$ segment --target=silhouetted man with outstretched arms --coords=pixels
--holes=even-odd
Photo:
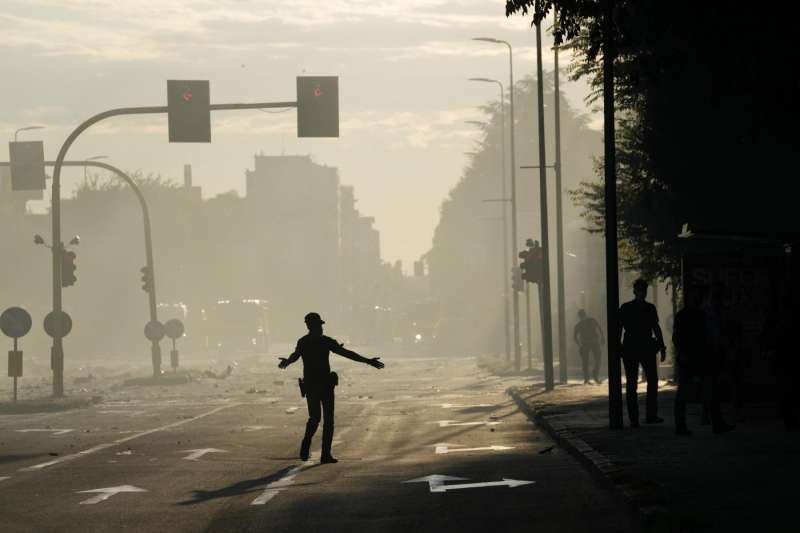
[[[338,382],[338,376],[330,370],[329,355],[331,351],[349,359],[381,369],[385,366],[378,357],[369,359],[344,348],[342,344],[323,334],[323,321],[318,313],[311,312],[304,317],[309,333],[298,340],[294,353],[288,358],[280,358],[279,368],[284,369],[302,357],[303,363],[303,378],[301,382],[301,391],[306,395],[309,416],[304,437],[301,444],[300,457],[303,461],[308,460],[311,440],[317,429],[322,415],[324,419],[321,463],[334,463],[339,462],[331,455],[331,449],[334,430],[334,388]]]
[[[640,364],[643,368],[647,382],[646,407],[646,424],[662,423],[664,419],[657,416],[657,393],[658,383],[656,354],[660,351],[662,363],[666,357],[666,350],[655,306],[646,301],[648,283],[643,279],[637,279],[634,284],[634,300],[627,302],[619,308],[619,336],[624,331],[624,337],[621,342],[621,351],[626,377],[626,400],[631,427],[639,427],[639,414],[637,393],[638,371]]]

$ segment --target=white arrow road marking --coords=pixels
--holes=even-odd
[[[250,505],[263,505],[267,503],[276,496],[284,489],[292,485],[297,474],[313,465],[313,463],[307,462],[291,469],[282,477],[266,486],[262,494],[252,501]]]
[[[447,409],[460,408],[458,409],[475,408],[482,408],[493,407],[493,404],[482,404],[466,405],[462,405],[447,403],[443,403],[445,404],[441,404],[441,407]]]
[[[159,427],[137,433],[108,443],[104,443],[82,451],[72,454],[63,456],[47,462],[19,469],[22,471],[33,471],[43,469],[60,463],[74,460],[78,458],[104,450],[150,434],[174,428],[182,425],[211,415],[225,409],[239,405],[238,403],[233,403],[215,408],[207,412],[198,415],[192,418],[184,419]]]
[[[468,426],[489,425],[497,425],[501,423],[500,421],[489,421],[467,422],[457,422],[453,420],[441,420],[433,423],[438,423],[440,427]]]
[[[409,483],[428,482],[430,493],[441,493],[450,490],[458,490],[489,487],[504,486],[511,488],[522,486],[535,483],[535,481],[520,480],[508,479],[504,477],[502,481],[456,484],[447,485],[444,481],[455,480],[464,480],[467,478],[462,478],[438,475],[430,475],[425,477],[405,481],[404,483]]]
[[[208,453],[228,453],[224,450],[212,448],[207,448],[205,449],[200,449],[184,450],[177,453],[185,453],[190,452],[188,456],[184,457],[184,460],[197,461],[199,458]]]
[[[98,493],[96,496],[80,502],[81,505],[88,504],[96,504],[106,500],[116,494],[124,492],[149,492],[145,489],[144,489],[129,485],[124,485],[120,486],[103,488],[81,491],[77,491],[77,493]]]
[[[293,406],[288,408],[285,411],[286,414],[291,414],[295,412],[299,409],[299,407]]]
[[[440,443],[435,446],[435,454],[444,454],[460,452],[490,451],[502,451],[514,449],[514,447],[498,445],[493,445],[485,447],[464,448],[462,447],[451,449],[447,443]]]
[[[23,433],[34,432],[51,432],[54,436],[59,435],[63,435],[70,432],[75,431],[72,429],[20,429],[15,431]]]

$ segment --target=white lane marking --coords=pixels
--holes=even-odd
[[[297,474],[313,465],[313,463],[307,462],[289,470],[286,474],[277,480],[267,485],[261,495],[252,501],[250,505],[263,505],[267,503],[283,490],[292,485]]]
[[[428,483],[430,492],[433,493],[442,493],[451,490],[458,490],[479,488],[505,486],[512,488],[532,484],[536,481],[519,480],[503,478],[503,481],[454,484],[448,485],[444,482],[452,480],[466,480],[467,478],[437,475],[431,475],[414,479],[402,483],[420,483],[424,482]]]
[[[444,454],[462,452],[489,451],[502,451],[514,449],[515,447],[499,445],[493,445],[485,447],[463,448],[461,447],[452,449],[446,442],[435,445],[435,454]]]
[[[178,453],[182,453],[191,452],[183,460],[197,461],[201,457],[206,454],[211,453],[227,453],[227,451],[219,449],[211,448],[207,448],[203,449],[198,449],[184,450]]]
[[[112,409],[110,410],[98,410],[97,413],[100,414],[122,414],[132,416],[137,416],[141,414],[147,412],[143,410],[124,410]]]
[[[169,429],[206,417],[228,408],[236,406],[241,404],[236,403],[222,406],[215,408],[210,411],[203,413],[192,418],[183,419],[160,427],[147,430],[114,441],[109,443],[104,443],[76,453],[64,456],[54,460],[19,469],[22,471],[34,471],[46,468],[60,463],[74,460],[124,443],[150,434]]]
[[[80,502],[81,505],[88,504],[96,504],[106,500],[116,494],[126,492],[149,492],[145,489],[144,489],[129,485],[123,485],[121,486],[111,487],[94,489],[82,491],[75,491],[78,493],[98,493],[96,496]]]
[[[298,410],[300,408],[295,406],[294,406],[286,409],[285,412],[287,414],[292,414]]]
[[[75,431],[72,429],[20,429],[15,431],[18,432],[24,433],[33,432],[52,432],[53,436],[62,435]]]
[[[268,429],[270,429],[274,426],[272,426],[250,425],[252,426],[244,426],[243,429],[244,432],[251,432],[263,430]]]
[[[500,421],[489,421],[467,422],[457,422],[453,420],[441,420],[433,423],[438,423],[440,427],[468,426],[474,426],[485,425],[489,426],[493,425],[497,425],[501,423]]]
[[[443,403],[445,404],[441,404],[441,408],[450,409],[456,408],[460,409],[471,408],[482,408],[493,407],[493,404],[482,404],[466,405],[462,405],[447,403]]]
[[[5,479],[9,479],[12,477],[10,476],[0,476],[0,481],[7,480]]]

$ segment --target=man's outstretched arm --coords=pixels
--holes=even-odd
[[[331,351],[351,360],[369,365],[379,369],[384,368],[384,363],[381,362],[379,357],[371,358],[366,358],[357,353],[347,349],[341,344],[337,344]]]
[[[300,353],[297,349],[296,351],[287,358],[279,358],[280,360],[279,364],[279,368],[284,369],[293,363],[297,361],[300,357]]]

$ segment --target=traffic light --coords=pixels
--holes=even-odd
[[[520,266],[522,270],[522,279],[527,282],[532,283],[540,283],[542,275],[542,263],[543,261],[542,250],[537,241],[530,245],[527,250],[519,251],[519,256],[522,261]]]
[[[141,280],[142,284],[142,290],[149,293],[153,290],[153,278],[152,271],[149,266],[145,266],[140,269],[140,271],[142,274]]]
[[[167,80],[169,142],[210,142],[210,89],[208,80]]]
[[[61,287],[68,287],[74,285],[77,280],[75,273],[77,268],[75,263],[76,257],[76,253],[68,250],[61,253]]]
[[[43,141],[15,141],[9,143],[9,154],[12,191],[45,190],[45,167],[43,147]]]
[[[521,269],[518,267],[512,267],[511,271],[512,273],[512,287],[515,291],[520,292],[524,291],[523,281],[521,273]]]
[[[339,112],[338,89],[338,77],[334,76],[311,77],[307,76],[299,76],[297,80],[297,131],[298,137],[339,137]]]

